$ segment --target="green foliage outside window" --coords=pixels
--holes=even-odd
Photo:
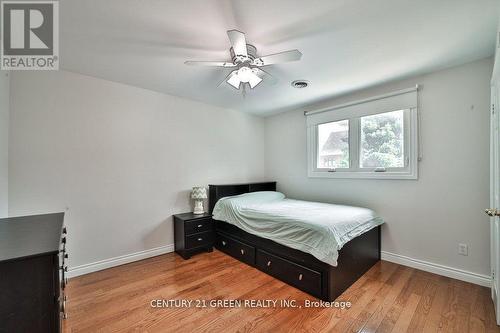
[[[403,150],[403,111],[395,111],[361,118],[361,167],[404,167]]]

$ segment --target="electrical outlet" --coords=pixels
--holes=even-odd
[[[468,245],[463,243],[459,243],[458,248],[458,252],[459,254],[464,256],[468,256]]]

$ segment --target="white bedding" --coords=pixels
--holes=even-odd
[[[320,260],[334,266],[337,266],[338,251],[349,241],[361,234],[383,223],[383,219],[379,217],[371,209],[343,205],[339,205],[288,199],[280,192],[255,192],[223,198],[216,203],[213,212],[214,219],[227,222],[236,226],[245,231],[263,238],[270,239],[283,245],[309,253]]]

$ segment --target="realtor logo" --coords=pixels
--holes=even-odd
[[[58,70],[59,64],[59,58],[58,7],[58,1],[1,1],[2,16],[1,33],[1,70]]]

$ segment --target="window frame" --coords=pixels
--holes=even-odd
[[[375,112],[350,112],[349,114],[332,111],[327,120],[307,127],[308,165],[308,177],[314,178],[375,179],[418,179],[418,115],[417,107],[399,107],[394,109],[379,110]],[[362,117],[386,113],[403,110],[404,114],[403,118],[404,132],[404,160],[405,166],[396,168],[385,168],[384,172],[375,171],[376,168],[361,168],[360,163],[361,151],[360,147],[361,133],[360,123]],[[343,120],[349,120],[349,168],[340,168],[334,169],[317,167],[318,159],[318,126],[322,124]]]

